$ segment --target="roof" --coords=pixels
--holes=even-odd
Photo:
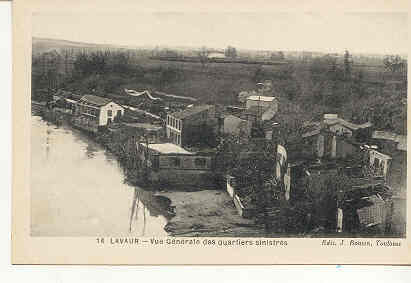
[[[179,112],[175,112],[171,114],[170,115],[178,119],[184,119],[188,117],[202,112],[208,110],[213,106],[210,105],[198,105],[200,106],[195,106],[191,107]]]
[[[323,129],[324,125],[330,126],[332,125],[339,124],[349,129],[354,130],[362,129],[367,128],[372,126],[371,122],[367,122],[362,124],[355,124],[344,120],[340,118],[326,118],[328,119],[324,119],[324,124],[321,123],[323,122],[318,122],[307,121],[303,123],[303,127],[306,128],[307,132],[303,134],[303,137],[307,137],[315,135],[319,133],[321,129]],[[326,114],[330,116],[333,114]]]
[[[98,106],[102,106],[106,105],[111,102],[112,102],[112,100],[105,98],[93,95],[84,95],[80,100],[80,102],[84,102],[92,104]]]
[[[367,128],[372,126],[373,125],[369,122],[368,122],[361,124],[355,124],[344,120],[340,118],[336,118],[334,119],[326,119],[325,118],[324,123],[329,125],[340,124],[352,130],[355,130]]]
[[[389,140],[395,142],[397,142],[397,149],[400,150],[407,151],[407,136],[405,135],[400,135],[392,132],[384,131],[374,131],[371,138],[376,139]]]
[[[163,128],[160,126],[155,125],[148,123],[124,123],[125,126],[136,128],[139,128],[147,130],[159,130]]]
[[[226,132],[232,132],[239,131],[242,124],[243,123],[247,123],[247,120],[245,120],[233,115],[228,115],[224,117],[224,122],[223,131]]]
[[[303,134],[302,137],[304,138],[316,135],[318,135],[321,131],[320,129],[316,129],[314,130]]]
[[[384,154],[376,150],[370,150],[371,153],[375,153],[374,154],[379,156],[383,158],[383,159],[387,159],[388,160],[392,159],[391,156]]]
[[[212,52],[208,54],[208,57],[218,57],[222,58],[226,57],[224,53],[225,52]]]
[[[275,97],[263,96],[252,95],[252,96],[247,97],[247,100],[262,101],[267,102],[271,102],[276,99]]]
[[[231,114],[227,114],[229,115],[224,115],[224,119],[227,119],[241,121],[247,121],[243,119],[241,119],[241,118]]]
[[[148,148],[158,152],[162,154],[185,154],[189,155],[194,154],[190,152],[181,147],[171,143],[154,143],[152,144],[148,144]],[[139,143],[143,146],[145,146],[147,145],[143,143]]]
[[[374,131],[372,135],[372,138],[377,139],[383,139],[388,140],[397,141],[397,134],[393,133],[394,132],[382,131]]]
[[[128,89],[124,89],[124,90],[127,94],[135,97],[144,96],[148,97],[151,100],[161,100],[161,98],[157,98],[152,96],[148,90],[145,90],[141,92],[136,92],[138,91]]]
[[[263,114],[262,116],[262,120],[264,121],[271,120],[273,118],[277,111],[273,107],[269,107]]]
[[[397,148],[399,150],[407,151],[407,137],[403,135],[398,135],[397,138],[398,143]]]
[[[73,104],[78,102],[75,100],[70,99],[66,98],[66,101],[70,103],[74,103]]]

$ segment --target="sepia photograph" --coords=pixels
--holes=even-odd
[[[32,17],[30,156],[30,236],[35,237],[92,237],[97,236],[154,237],[353,238],[406,238],[407,120],[407,13],[170,13],[102,14],[90,12],[84,13],[35,13]]]

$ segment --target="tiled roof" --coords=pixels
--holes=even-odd
[[[306,132],[303,135],[303,137],[306,137],[318,134],[319,133],[321,129],[323,129],[325,125],[330,126],[337,124],[339,124],[349,129],[354,130],[362,129],[367,128],[372,126],[371,122],[367,122],[362,124],[355,124],[344,120],[340,118],[334,118],[332,119],[325,119],[323,125],[322,122],[311,122],[313,121],[305,122],[303,124],[303,128],[304,126]]]
[[[102,106],[106,105],[111,102],[112,102],[112,100],[105,98],[93,95],[85,95],[79,100],[82,102],[84,102],[98,106]]]
[[[208,110],[213,106],[209,105],[198,105],[200,106],[195,106],[191,107],[179,112],[175,112],[171,114],[170,115],[177,119],[183,119],[188,117],[202,112],[206,110]]]

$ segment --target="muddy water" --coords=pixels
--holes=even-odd
[[[164,227],[167,223],[166,213],[167,199],[162,199],[151,192],[134,187],[124,183],[124,175],[120,166],[116,159],[83,133],[67,127],[57,127],[53,124],[49,124],[37,116],[32,116],[31,137],[31,235],[37,236],[165,236]]]

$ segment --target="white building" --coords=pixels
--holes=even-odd
[[[279,111],[278,110],[278,102],[277,98],[273,97],[265,96],[252,95],[252,96],[247,97],[246,104],[246,108],[248,109],[256,106],[265,109],[272,107],[273,107],[274,104],[275,112]]]
[[[375,173],[376,173],[385,178],[386,178],[388,173],[390,164],[392,159],[391,157],[385,154],[379,152],[375,150],[370,150],[369,153],[369,157],[370,165],[374,167]]]
[[[92,122],[98,126],[106,126],[111,123],[116,119],[124,115],[124,108],[116,103],[109,99],[93,95],[84,95],[76,104],[76,116],[80,117],[81,116],[86,119]]]
[[[226,58],[225,54],[223,53],[225,52],[212,52],[208,54],[207,57],[211,59],[218,58],[223,59],[221,58]]]

